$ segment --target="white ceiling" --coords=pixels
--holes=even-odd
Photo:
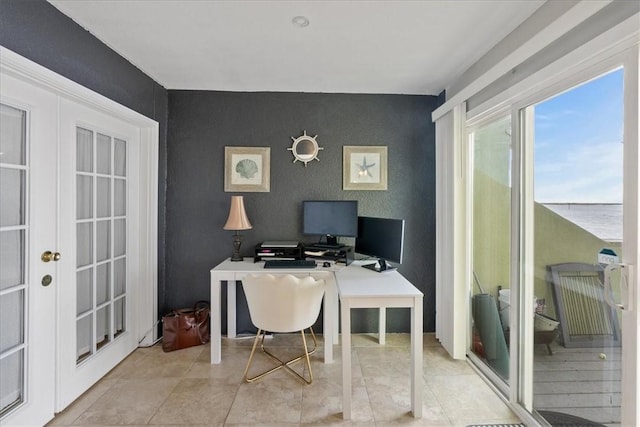
[[[437,94],[541,6],[544,0],[418,0],[374,1],[316,0],[312,1],[130,0],[50,0],[48,1],[167,89],[350,93]],[[305,15],[311,23],[304,29],[293,25],[292,18]]]

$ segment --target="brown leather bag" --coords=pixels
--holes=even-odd
[[[205,301],[200,301],[195,304],[193,308],[173,310],[162,318],[163,324],[163,342],[162,346],[164,351],[168,352],[189,347],[205,344],[210,340],[209,316],[210,312],[209,303]]]

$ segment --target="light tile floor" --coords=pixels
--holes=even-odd
[[[65,410],[54,418],[49,425],[103,426],[108,425],[252,426],[335,425],[387,426],[396,424],[463,427],[471,424],[518,423],[518,418],[469,366],[466,361],[452,360],[430,333],[424,335],[423,394],[423,419],[415,419],[410,415],[409,334],[388,334],[385,347],[378,345],[376,335],[353,335],[352,345],[353,385],[352,421],[342,421],[341,357],[339,345],[334,348],[335,363],[323,364],[321,345],[312,357],[313,385],[303,385],[282,369],[252,384],[243,383],[242,376],[253,338],[223,339],[222,364],[210,365],[210,349],[208,345],[164,353],[159,345],[138,349]],[[293,353],[300,340],[299,335],[277,335],[267,340],[267,346],[276,348],[273,353]],[[257,369],[271,362],[263,355],[257,354],[254,363]]]

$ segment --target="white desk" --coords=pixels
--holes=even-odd
[[[227,259],[215,267],[210,271],[211,281],[211,363],[221,363],[221,282],[227,281],[227,337],[232,338],[236,337],[236,281],[241,281],[246,275],[263,273],[278,274],[309,275],[317,280],[324,279],[326,284],[323,309],[324,362],[330,364],[333,360],[333,344],[338,344],[338,299],[335,278],[335,272],[346,267],[342,265],[334,265],[328,268],[318,267],[311,269],[294,268],[278,269],[264,269],[264,262],[253,263],[253,258],[245,258],[244,261],[234,262]]]
[[[380,343],[384,344],[384,309],[388,307],[408,307],[411,311],[411,407],[414,418],[422,418],[422,385],[423,335],[423,294],[401,275],[397,271],[378,273],[361,267],[362,262],[355,262],[348,267],[336,273],[336,280],[338,287],[341,309],[343,392],[343,419],[351,419],[351,396],[352,392],[351,365],[351,333],[345,333],[351,331],[351,308],[380,308]]]
[[[336,344],[338,335],[338,294],[340,300],[342,321],[343,419],[351,419],[351,334],[343,331],[351,331],[351,308],[379,308],[380,313],[379,330],[379,342],[383,345],[385,341],[386,319],[386,307],[406,307],[411,309],[411,409],[415,418],[422,417],[422,393],[421,382],[422,364],[423,294],[401,275],[396,271],[379,273],[360,267],[364,262],[356,261],[349,266],[335,265],[330,268],[319,267],[312,269],[263,269],[264,262],[253,263],[251,257],[239,262],[232,262],[228,259],[211,270],[211,363],[221,363],[221,282],[227,281],[227,321],[228,337],[236,337],[236,282],[249,274],[261,273],[307,275],[326,281],[323,312],[324,346],[324,360],[326,364],[333,361],[333,347],[330,343]]]

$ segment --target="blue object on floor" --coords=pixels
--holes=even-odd
[[[483,293],[474,295],[472,301],[472,313],[475,326],[478,331],[488,365],[506,380],[509,378],[509,355],[504,334],[495,301],[492,295]]]

